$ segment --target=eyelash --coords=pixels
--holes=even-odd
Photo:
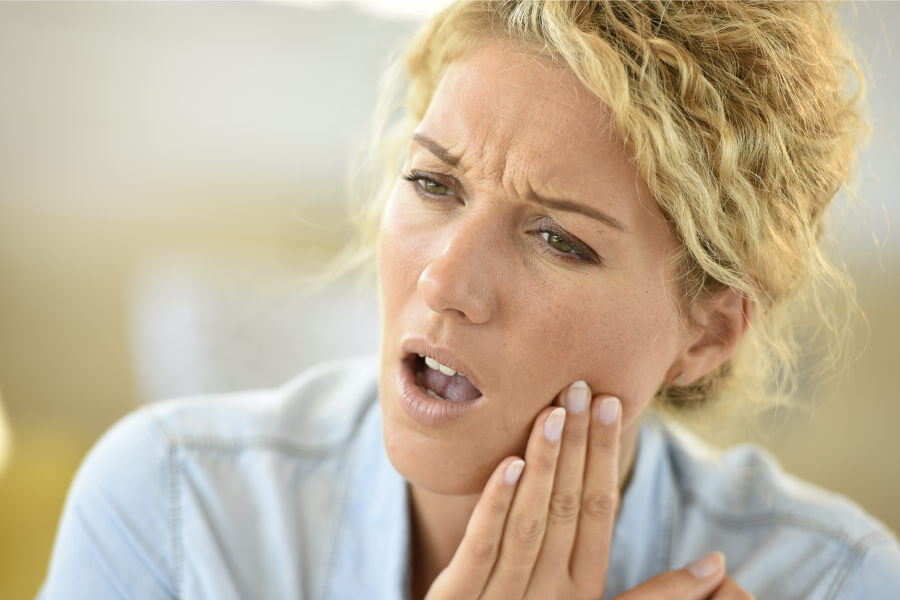
[[[601,264],[600,258],[585,244],[578,239],[572,236],[557,226],[543,223],[551,219],[545,218],[541,220],[543,225],[538,231],[541,241],[538,245],[541,251],[556,258],[573,263]],[[423,182],[429,182],[446,188],[452,191],[451,186],[438,180],[434,176],[415,171],[401,174],[403,178],[411,183],[419,196],[430,201],[447,198],[447,196],[433,194],[424,189]],[[572,248],[572,252],[563,252],[551,246],[546,236],[555,235],[564,243]]]

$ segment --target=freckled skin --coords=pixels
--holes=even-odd
[[[412,141],[405,168],[454,179],[448,197],[428,200],[415,193],[416,184],[399,177],[384,212],[378,247],[383,321],[380,391],[388,453],[397,470],[416,488],[444,494],[476,494],[503,457],[522,453],[536,414],[571,382],[584,378],[595,392],[613,393],[623,399],[625,464],[630,464],[639,420],[679,354],[692,342],[676,316],[677,293],[668,259],[679,244],[638,175],[604,105],[587,90],[569,70],[495,41],[449,67],[418,130],[462,158],[456,169],[442,162],[421,144]],[[398,404],[397,376],[403,338],[413,334],[425,336],[460,355],[481,380],[485,403],[461,419],[439,427],[424,428],[410,419]],[[542,238],[534,223],[547,216],[602,257],[602,265],[568,262]],[[599,209],[625,224],[623,233],[587,216],[540,206],[527,198],[528,188],[546,197],[565,198]]]

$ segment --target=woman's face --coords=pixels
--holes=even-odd
[[[387,450],[394,465],[411,483],[443,494],[479,492],[490,473],[505,456],[522,453],[535,416],[568,384],[583,378],[595,393],[608,392],[622,399],[625,431],[634,427],[689,338],[679,320],[671,257],[679,244],[637,172],[605,106],[582,85],[571,71],[502,42],[493,42],[449,67],[409,146],[408,159],[386,206],[380,231],[379,258],[383,326],[380,389]],[[425,365],[421,353],[462,373],[449,376]]]

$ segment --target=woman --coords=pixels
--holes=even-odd
[[[823,213],[851,167],[859,117],[842,90],[848,56],[827,8],[815,3],[466,2],[453,5],[426,24],[406,54],[405,119],[381,139],[388,162],[396,156],[393,138],[407,145],[390,182],[372,203],[382,306],[381,359],[331,363],[305,373],[278,391],[163,403],[120,422],[92,451],[71,490],[42,597],[463,598],[835,598],[886,597],[900,592],[900,550],[893,535],[850,503],[789,478],[762,452],[744,447],[715,458],[699,441],[647,414],[651,404],[695,418],[698,408],[734,406],[762,396],[792,357],[785,326],[789,306],[840,280],[817,248]]]

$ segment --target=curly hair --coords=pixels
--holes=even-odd
[[[386,160],[366,198],[365,229],[369,245],[398,167],[399,150],[423,116],[447,66],[488,39],[506,39],[570,68],[584,85],[611,108],[617,129],[654,197],[682,244],[675,265],[686,308],[730,286],[753,303],[752,322],[738,351],[720,368],[687,386],[663,385],[657,393],[657,404],[684,415],[686,409],[715,404],[727,412],[738,406],[767,406],[791,391],[798,358],[797,309],[818,315],[831,352],[826,368],[834,367],[846,342],[848,315],[856,309],[852,281],[828,260],[820,245],[827,206],[848,179],[866,123],[861,114],[863,80],[851,48],[835,18],[835,6],[819,2],[649,1],[475,1],[456,2],[424,24],[388,77],[379,102],[383,119],[370,152]]]

